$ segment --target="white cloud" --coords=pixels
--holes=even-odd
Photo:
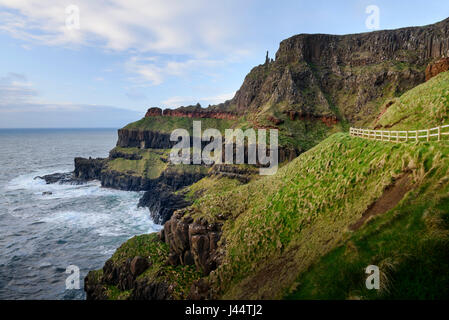
[[[3,106],[13,104],[29,102],[38,95],[37,91],[33,88],[31,83],[27,80],[26,76],[22,74],[12,73],[8,73],[6,76],[0,77],[0,107]]]
[[[114,50],[136,50],[140,52],[150,51],[159,53],[184,54],[200,55],[205,52],[220,50],[226,50],[239,47],[232,44],[239,31],[238,23],[232,19],[236,14],[229,2],[202,0],[118,0],[102,1],[80,0],[75,1],[69,0],[56,1],[52,0],[0,0],[0,6],[4,8],[0,16],[2,23],[0,29],[19,39],[49,45],[92,45]],[[69,30],[65,24],[67,17],[65,8],[73,3],[78,6],[80,15],[80,30]]]
[[[193,72],[205,74],[208,74],[208,70],[212,70],[217,67],[225,64],[227,62],[210,59],[190,59],[182,61],[177,61],[167,60],[160,57],[144,57],[132,56],[126,63],[126,67],[127,71],[138,76],[131,79],[138,83],[144,83],[148,82],[152,85],[158,85],[162,83],[167,76],[182,76]]]
[[[162,83],[162,68],[150,63],[145,63],[145,60],[140,59],[137,57],[131,57],[126,63],[126,68],[128,72],[136,74],[139,77],[131,79],[137,82],[149,82],[153,85],[158,85]]]
[[[24,42],[23,46],[29,49],[31,45],[41,45],[71,47],[90,46],[107,50],[124,52],[131,56],[125,63],[126,71],[134,75],[131,79],[142,84],[159,85],[169,76],[181,77],[194,70],[209,75],[214,74],[213,68],[234,62],[240,58],[249,54],[248,41],[241,36],[245,21],[239,18],[239,12],[234,9],[245,6],[236,0],[219,1],[201,0],[113,0],[103,1],[81,0],[0,0],[0,30]],[[66,28],[67,15],[66,8],[72,5],[79,7],[79,29]]]

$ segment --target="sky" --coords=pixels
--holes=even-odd
[[[273,59],[282,40],[299,33],[320,33],[343,34],[430,24],[449,18],[449,1],[445,0],[316,0],[312,1],[290,0],[71,0],[0,0],[0,128],[48,128],[121,127],[142,117],[149,107],[171,108],[199,103],[204,107],[231,99],[242,83],[245,76],[253,67],[264,62],[266,50]],[[373,11],[366,12],[371,5],[378,7],[378,23],[367,23],[373,16]]]

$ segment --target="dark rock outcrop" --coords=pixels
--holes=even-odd
[[[130,300],[173,300],[172,293],[172,289],[169,283],[162,281],[158,282],[150,281],[146,279],[139,279],[135,281],[134,289],[130,297]]]
[[[177,142],[170,142],[170,134],[149,130],[118,129],[118,138],[117,145],[118,147],[139,148],[146,149],[144,148],[161,149],[171,149]]]
[[[206,173],[196,172],[181,172],[166,170],[157,180],[150,181],[145,193],[140,200],[138,205],[142,207],[148,207],[152,218],[157,224],[163,224],[168,221],[174,212],[179,209],[189,206],[191,203],[185,199],[182,194],[177,194],[174,192],[192,184],[200,180],[206,176]]]
[[[140,279],[139,277],[150,265],[150,261],[146,258],[135,256],[137,257],[127,259],[123,264],[115,264],[112,260],[108,260],[104,265],[102,275],[99,279],[95,272],[89,272],[84,281],[84,288],[86,292],[86,296],[87,300],[106,300],[109,298],[107,294],[107,286],[114,286],[119,290],[123,291],[132,290],[132,292],[128,299],[133,300],[169,300],[173,299],[171,295],[172,289],[169,284],[163,281],[159,282],[149,282],[147,278]]]
[[[221,229],[222,223],[217,222],[210,224],[204,219],[195,222],[190,215],[186,215],[187,210],[180,210],[175,212],[169,221],[165,223],[164,227],[159,236],[170,246],[170,255],[169,262],[174,265],[180,264],[189,265],[193,264],[206,275],[217,268],[221,264],[222,252],[218,248],[218,242],[221,236]]]
[[[187,207],[193,203],[186,200],[183,194],[177,194],[170,188],[164,185],[160,185],[153,190],[147,191],[139,201],[139,206],[149,208],[151,217],[155,223],[159,224],[163,224],[169,220],[175,211]]]
[[[104,187],[122,190],[127,191],[142,191],[147,190],[151,188],[152,180],[145,177],[128,174],[111,170],[107,170],[102,172],[100,176],[101,185]]]
[[[114,149],[110,151],[109,155],[109,159],[113,160],[114,159],[120,158],[130,160],[141,160],[143,157],[141,155],[134,153],[130,153],[122,152],[116,149]]]
[[[130,270],[131,274],[135,277],[137,277],[145,271],[149,266],[148,260],[145,258],[139,256],[135,256],[131,261],[130,266]]]
[[[101,172],[107,160],[108,159],[99,158],[95,159],[89,158],[90,159],[83,158],[75,158],[75,167],[74,174],[75,178],[81,179],[86,181],[91,180],[101,180]]]
[[[41,179],[45,180],[46,184],[68,184],[77,185],[84,184],[86,181],[82,179],[76,178],[73,173],[53,173],[55,174],[50,174],[48,175],[35,177],[34,179]],[[47,192],[46,192],[45,195],[52,194]]]

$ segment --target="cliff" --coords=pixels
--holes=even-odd
[[[217,119],[236,120],[238,116],[237,114],[231,112],[221,111],[211,111],[204,109],[199,105],[186,107],[181,107],[174,110],[168,109],[163,110],[159,108],[149,108],[145,116],[146,117],[156,117],[160,116],[169,117],[178,117],[191,118],[202,119],[206,118],[213,119]]]
[[[294,111],[304,115],[319,117],[332,115],[341,120],[346,120],[353,124],[359,122],[369,122],[378,111],[379,107],[387,98],[400,95],[425,80],[425,69],[430,62],[449,55],[449,18],[439,23],[423,27],[416,27],[340,36],[319,34],[303,34],[292,37],[281,42],[275,61],[268,61],[264,64],[254,68],[248,75],[232,100],[225,103],[221,107],[241,113],[256,113],[257,117],[264,117],[268,114],[278,114],[282,119],[282,113]]]
[[[165,148],[170,145],[166,136],[160,136],[164,128],[173,128],[172,123],[179,123],[178,128],[188,128],[184,119],[217,119],[210,127],[218,128],[222,127],[218,120],[225,120],[227,127],[279,128],[280,132],[280,141],[282,146],[295,149],[299,153],[306,151],[321,141],[333,132],[346,129],[349,125],[361,126],[370,124],[377,116],[385,103],[418,85],[446,68],[444,64],[434,64],[438,60],[449,55],[449,19],[433,25],[342,36],[319,34],[301,34],[282,41],[276,55],[275,60],[266,59],[265,63],[252,69],[233,98],[221,104],[203,108],[199,105],[178,108],[174,110],[169,109],[149,108],[145,119],[124,128],[143,132],[129,134],[129,138],[124,134],[118,145],[124,147],[131,146],[153,148]],[[180,120],[169,120],[175,118]]]
[[[249,73],[233,99],[204,109],[197,105],[173,110],[149,109],[145,117],[120,130],[118,146],[100,171],[119,177],[104,185],[121,185],[121,179],[142,179],[135,183],[149,189],[140,203],[151,208],[153,217],[160,222],[166,221],[159,235],[137,237],[124,244],[102,270],[89,273],[85,281],[89,298],[204,299],[273,299],[285,297],[318,297],[337,293],[340,299],[352,298],[355,291],[363,297],[378,298],[408,297],[407,287],[419,287],[418,281],[429,284],[420,294],[444,295],[444,289],[449,283],[440,270],[425,263],[426,256],[441,262],[446,257],[439,252],[447,252],[446,197],[448,187],[447,146],[434,143],[419,145],[396,145],[356,139],[340,133],[350,125],[366,125],[408,128],[413,125],[447,122],[447,79],[445,57],[449,55],[449,19],[433,25],[342,36],[301,34],[282,41],[274,61],[268,59]],[[182,128],[190,132],[194,119],[201,119],[204,128],[216,128],[222,132],[228,128],[279,128],[282,159],[286,162],[275,176],[260,178],[249,169],[215,166],[198,166],[199,175],[194,175],[189,167],[170,167],[166,161],[170,146],[169,135],[173,129]],[[415,279],[409,274],[403,277],[394,269],[389,270],[398,292],[386,290],[375,295],[355,285],[363,275],[362,267],[374,262],[388,266],[392,260],[399,270],[412,270],[415,262],[429,267],[424,279]],[[389,203],[374,217],[366,217],[379,200]],[[332,285],[323,273],[333,274],[333,281],[340,276],[347,282]],[[135,270],[139,260],[146,277],[138,276]],[[147,250],[127,250],[137,241]],[[335,274],[332,263],[338,264],[345,274]],[[183,176],[182,183],[167,178]],[[441,280],[436,286],[430,285],[436,276]],[[173,271],[180,280],[167,277]],[[403,190],[389,199],[395,189]],[[416,123],[415,113],[423,118]],[[328,285],[315,290],[322,282]],[[423,109],[421,102],[430,105]]]

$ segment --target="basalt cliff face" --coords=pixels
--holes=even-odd
[[[170,141],[170,135],[165,133],[160,132],[151,130],[140,130],[118,129],[118,138],[117,145],[118,147],[129,148],[167,149],[173,147],[175,143]]]
[[[267,60],[265,64],[254,68],[247,76],[242,86],[233,99],[222,105],[240,113],[254,112],[264,114],[267,110],[280,114],[294,111],[300,114],[319,117],[334,116],[347,120],[351,123],[371,120],[384,100],[392,96],[396,96],[412,88],[425,80],[425,69],[430,62],[449,55],[449,19],[433,25],[342,36],[318,34],[303,34],[292,37],[281,42],[275,61]]]
[[[140,263],[149,275],[156,261],[152,256],[164,252],[157,266],[162,278],[139,278],[131,268],[132,261],[142,260],[139,254],[127,251],[126,259],[107,263],[102,271],[92,272],[86,279],[87,298],[98,299],[110,298],[107,287],[114,286],[120,291],[130,293],[123,298],[133,299],[214,298],[238,296],[225,276],[232,274],[237,280],[240,274],[238,250],[229,253],[228,239],[223,236],[226,230],[230,236],[236,219],[254,205],[248,198],[262,190],[270,194],[274,179],[254,185],[254,172],[222,166],[198,166],[197,170],[167,165],[167,153],[174,143],[170,141],[170,133],[174,128],[191,129],[193,120],[202,120],[205,126],[215,128],[278,128],[280,137],[279,162],[289,162],[333,133],[344,130],[350,125],[370,125],[392,104],[391,100],[422,83],[449,69],[449,23],[449,19],[433,25],[342,36],[318,34],[301,34],[282,41],[275,60],[268,59],[249,73],[233,99],[204,109],[198,105],[169,110],[149,108],[144,118],[119,130],[117,146],[106,161],[92,160],[92,169],[78,159],[77,177],[99,178],[104,186],[147,191],[140,204],[149,207],[154,221],[165,224],[159,235],[152,238],[150,247],[158,247],[157,251],[145,252],[150,256]],[[254,230],[253,246],[276,239],[270,248],[284,254],[284,238],[277,239],[276,235],[282,233],[282,223],[293,218],[289,215],[278,221],[279,213],[290,205],[284,202],[281,207],[274,194],[260,210],[274,209],[271,218],[280,224],[267,227],[272,233],[258,239],[259,232]],[[271,272],[274,280],[280,274],[293,281],[289,271],[281,263],[260,271],[259,278]],[[257,295],[257,284],[241,282],[238,292],[247,290],[253,297],[274,298],[279,296]],[[165,276],[171,268],[185,268],[185,274],[189,275],[188,281],[172,279]],[[317,173],[318,178],[309,185],[291,192],[296,198],[312,189],[320,179]],[[286,265],[292,264],[301,246],[282,256]],[[230,192],[242,185],[248,185],[246,199]],[[315,172],[323,172],[336,164],[325,160]],[[314,220],[310,217],[300,223],[301,227],[309,227]],[[326,250],[335,243],[330,238],[322,241]],[[317,153],[310,159],[310,166],[314,166],[321,156]],[[307,168],[302,171],[297,184],[310,174]],[[320,203],[314,212],[325,210],[327,199]],[[379,169],[373,168],[359,175],[371,174]],[[251,226],[247,215],[241,224]],[[284,172],[282,183],[292,178]],[[248,243],[246,255],[254,255]],[[335,198],[344,197],[347,187],[343,187],[342,193]],[[335,148],[340,152],[341,140]],[[240,234],[241,241],[246,238],[246,234]],[[279,283],[272,280],[273,288]],[[286,288],[279,287],[277,294]],[[196,203],[199,198],[202,207]],[[231,268],[230,261],[236,262]],[[311,198],[317,196],[312,191]]]

